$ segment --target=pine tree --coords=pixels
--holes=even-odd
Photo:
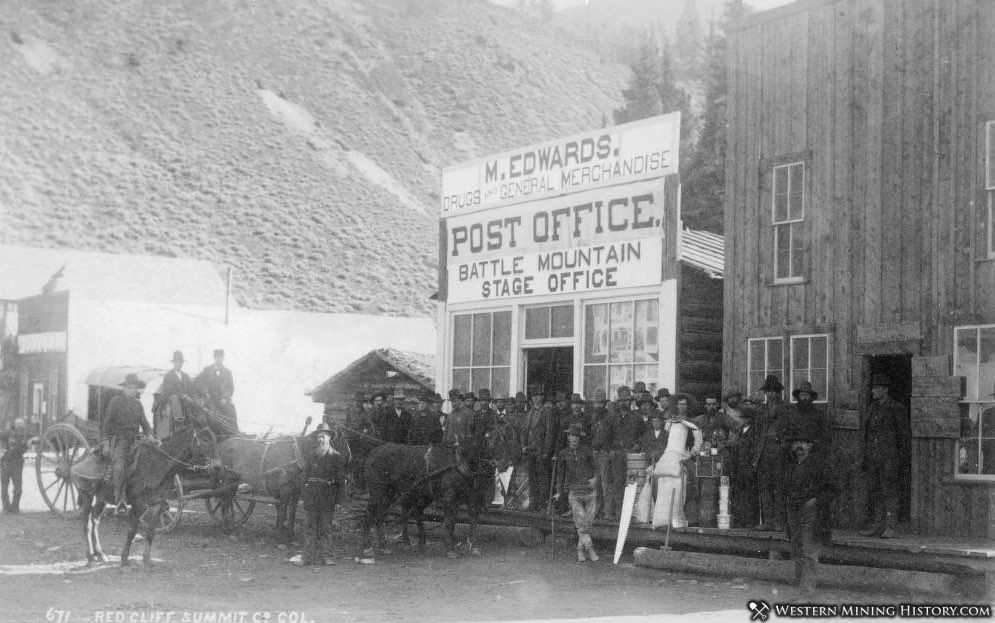
[[[680,78],[685,79],[697,80],[701,74],[703,61],[702,35],[696,0],[686,0],[684,7],[675,30],[675,47],[674,54],[677,66],[676,73]]]
[[[645,34],[629,65],[632,72],[628,88],[623,90],[625,104],[622,108],[613,110],[614,123],[624,123],[678,110],[687,113],[689,106],[689,98],[686,92],[677,86],[674,79],[671,58],[665,42],[662,46],[652,34]]]

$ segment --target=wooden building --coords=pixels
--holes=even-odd
[[[673,113],[536,144],[456,165],[444,171],[441,197],[437,385],[442,391],[489,389],[495,395],[577,393],[591,399],[599,389],[614,397],[617,388],[642,382],[654,393],[658,387],[700,393],[718,391],[720,381],[722,237],[681,229],[679,192],[680,114]]]
[[[309,392],[313,402],[325,404],[325,411],[343,415],[348,406],[353,403],[356,392],[361,391],[368,396],[378,392],[386,392],[388,399],[396,389],[402,390],[408,398],[413,398],[423,391],[435,392],[434,378],[435,360],[433,355],[387,348],[380,348],[369,352],[351,363]]]
[[[834,426],[833,460],[848,473],[836,524],[854,528],[866,520],[867,502],[860,473],[862,428],[872,372],[887,372],[895,382],[894,394],[909,407],[907,481],[901,484],[907,528],[917,533],[995,538],[995,193],[995,2],[980,0],[803,0],[745,18],[729,32],[725,313],[723,370],[725,379],[754,391],[767,373],[780,375],[789,391],[803,380],[811,380]]]

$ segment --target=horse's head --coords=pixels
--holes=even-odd
[[[217,455],[217,445],[215,437],[209,428],[204,425],[193,424],[180,429],[162,441],[161,449],[167,456],[179,462],[198,465],[204,465]]]

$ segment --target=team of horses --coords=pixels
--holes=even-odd
[[[144,440],[136,444],[136,458],[126,480],[129,528],[121,554],[121,566],[129,565],[130,549],[137,533],[142,532],[146,544],[142,562],[150,565],[157,510],[171,492],[176,474],[210,473],[221,516],[221,528],[226,534],[234,529],[233,506],[241,486],[277,500],[277,538],[286,543],[292,539],[305,462],[313,450],[313,437],[305,434],[311,418],[300,436],[257,438],[232,433],[223,420],[202,406],[197,408],[185,424],[160,442]],[[398,505],[402,545],[409,545],[408,522],[413,518],[417,526],[419,546],[425,546],[424,510],[433,503],[443,510],[447,556],[457,557],[455,526],[460,505],[465,503],[469,517],[466,552],[471,555],[480,555],[474,544],[479,513],[484,509],[493,486],[495,469],[514,463],[515,448],[496,427],[487,432],[483,446],[469,451],[450,445],[410,446],[383,442],[367,434],[340,426],[332,429],[332,447],[357,465],[358,469],[344,468],[338,483],[340,490],[349,474],[361,474],[370,496],[362,524],[364,556],[389,553],[382,527],[389,511]],[[73,468],[73,478],[80,491],[84,539],[86,543],[88,563],[106,562],[98,532],[102,510],[114,501],[112,485],[93,473]]]

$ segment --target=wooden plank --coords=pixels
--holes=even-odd
[[[951,397],[957,399],[963,396],[965,389],[965,384],[964,377],[956,376],[913,376],[910,390],[913,397]]]
[[[900,218],[903,199],[902,186],[902,127],[906,113],[903,96],[905,68],[904,63],[903,18],[905,3],[901,0],[884,0],[884,60],[882,89],[883,113],[881,132],[881,185],[880,208],[875,215],[878,220],[876,238],[880,247],[878,262],[868,261],[867,271],[877,279],[875,290],[879,298],[872,304],[877,310],[874,321],[868,323],[896,324],[900,322],[901,238]]]
[[[959,419],[945,418],[934,418],[928,419],[916,420],[912,422],[912,436],[918,438],[958,438],[960,434],[960,423]]]
[[[976,156],[979,136],[974,115],[977,103],[974,92],[975,72],[990,71],[990,67],[982,68],[977,65],[977,49],[982,46],[977,29],[977,2],[958,6],[958,44],[955,87],[959,94],[955,130],[957,141],[954,154],[957,161],[955,175],[955,190],[952,233],[953,263],[951,274],[954,313],[974,312],[973,290],[974,262],[974,232],[975,213],[969,207],[975,199],[974,186],[979,174],[979,165]],[[991,33],[985,33],[986,41],[991,44]]]
[[[922,337],[922,328],[921,323],[917,322],[876,324],[861,324],[856,326],[856,340],[858,344],[867,344],[887,342],[912,341],[919,341]]]
[[[949,376],[951,372],[951,358],[947,355],[942,356],[916,357],[912,357],[912,376]]]
[[[885,172],[883,164],[884,102],[885,51],[889,46],[884,46],[882,33],[893,10],[883,3],[871,3],[875,6],[870,13],[875,19],[873,23],[878,27],[867,33],[868,45],[867,79],[868,83],[867,120],[865,131],[867,150],[866,169],[861,172],[866,181],[866,189],[864,195],[864,231],[862,267],[863,286],[861,291],[864,293],[862,323],[872,324],[879,322],[881,317],[881,290],[882,256],[881,224],[883,191],[882,178]]]

